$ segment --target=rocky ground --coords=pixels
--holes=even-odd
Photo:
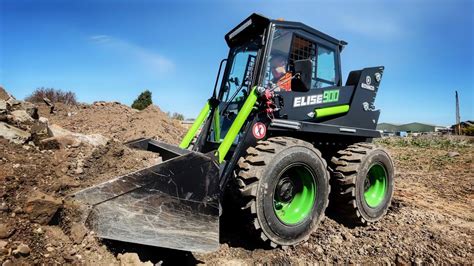
[[[430,263],[469,264],[473,262],[474,204],[473,188],[474,178],[474,149],[472,139],[439,138],[435,139],[385,139],[378,142],[390,151],[396,166],[395,193],[393,203],[386,217],[378,223],[363,227],[352,227],[330,213],[307,243],[285,249],[268,249],[253,241],[233,213],[224,213],[221,225],[221,245],[219,251],[209,254],[196,254],[110,241],[100,241],[80,223],[75,207],[63,199],[70,193],[116,176],[151,165],[159,161],[158,155],[130,149],[121,143],[139,137],[150,137],[177,144],[185,132],[178,122],[170,120],[157,106],[139,112],[118,103],[99,102],[74,106],[56,105],[56,112],[50,115],[48,105],[34,105],[16,100],[0,89],[0,180],[0,261],[5,265],[28,264],[109,264],[135,265],[140,263],[189,264],[204,263],[208,264],[303,263],[313,262],[332,263],[382,263],[393,264]]]

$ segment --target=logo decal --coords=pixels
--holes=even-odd
[[[323,94],[311,95],[307,96],[297,97],[294,98],[293,107],[300,107],[314,105],[326,103],[337,102],[339,99],[339,90],[328,90],[323,92]]]
[[[381,74],[378,72],[375,73],[375,78],[377,82],[380,82],[381,78]]]
[[[365,82],[367,83],[361,83],[361,87],[368,90],[374,91],[375,89],[376,88],[372,85],[371,84],[371,78],[368,74],[365,79]]]
[[[255,123],[252,130],[253,134],[256,139],[263,139],[265,137],[266,133],[266,127],[263,123],[259,122],[258,122],[256,123]]]

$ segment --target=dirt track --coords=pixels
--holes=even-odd
[[[217,252],[209,254],[196,254],[108,241],[100,242],[77,225],[71,207],[65,205],[47,226],[31,222],[24,206],[32,191],[40,191],[60,199],[67,194],[80,188],[154,163],[157,159],[153,154],[127,149],[120,142],[138,137],[151,136],[176,144],[184,132],[178,122],[169,120],[159,109],[153,108],[138,113],[123,105],[111,103],[100,103],[76,107],[59,106],[58,114],[48,115],[45,107],[40,107],[40,115],[48,116],[51,123],[56,123],[70,130],[84,134],[99,133],[111,139],[105,147],[93,148],[86,145],[48,150],[8,143],[0,139],[0,178],[2,205],[0,222],[13,232],[1,241],[5,245],[0,251],[0,261],[8,260],[13,263],[59,263],[114,264],[127,261],[123,257],[117,258],[118,253],[135,252],[144,261],[187,264],[202,262],[215,265],[235,263],[293,263],[314,262],[347,263],[450,263],[468,264],[473,262],[474,207],[474,149],[473,144],[463,140],[440,140],[441,144],[425,145],[421,142],[404,143],[388,140],[381,143],[391,152],[396,164],[396,189],[393,203],[386,217],[378,223],[364,227],[351,227],[330,213],[307,243],[287,249],[267,249],[253,241],[235,213],[228,210],[222,218],[221,235],[221,247]],[[23,242],[31,249],[28,255],[12,255],[13,251]],[[450,157],[446,154],[451,151],[459,152],[459,156]],[[76,171],[80,165],[84,171]],[[161,121],[156,124],[149,121]]]

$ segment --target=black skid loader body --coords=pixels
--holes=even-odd
[[[178,147],[148,139],[140,139],[126,143],[129,147],[159,153],[164,160],[160,163],[75,193],[72,198],[87,207],[86,225],[102,238],[198,252],[209,252],[217,249],[219,242],[219,229],[220,201],[239,159],[249,147],[256,145],[257,141],[276,136],[289,136],[311,142],[327,143],[364,141],[380,137],[380,133],[375,130],[380,112],[373,107],[384,67],[373,67],[351,72],[345,85],[342,85],[340,54],[346,43],[331,37],[301,23],[272,20],[254,13],[224,37],[230,49],[228,58],[221,62],[213,94]],[[288,68],[294,74],[291,78],[292,91],[278,90],[270,82],[269,61],[276,53],[285,55],[288,61]],[[318,63],[324,59],[329,67],[318,72]],[[224,65],[222,78],[219,72]]]

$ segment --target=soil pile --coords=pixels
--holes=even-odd
[[[154,137],[174,143],[181,138],[184,130],[177,121],[173,121],[156,107],[150,107],[140,113],[120,104],[100,102],[93,105],[70,106],[56,105],[55,112],[50,113],[50,107],[42,104],[38,106],[27,102],[18,101],[6,92],[2,90],[2,97],[9,98],[0,102],[0,115],[1,121],[0,136],[0,261],[6,265],[17,264],[61,264],[65,263],[82,264],[137,264],[137,254],[125,254],[113,253],[80,223],[75,208],[65,197],[75,191],[157,163],[161,160],[158,154],[128,148],[120,141],[141,137]],[[118,130],[113,129],[121,124],[126,125]]]
[[[55,105],[55,113],[50,114],[49,107],[45,104],[39,104],[40,113],[45,115],[52,123],[58,124],[71,131],[87,134],[97,133],[105,136],[111,139],[115,139],[122,142],[135,139],[142,137],[148,138],[152,138],[174,144],[178,144],[180,137],[185,134],[185,129],[181,125],[179,121],[171,119],[156,106],[152,105],[141,111],[136,110],[117,102],[96,102],[92,105],[82,104],[75,106],[71,106],[60,104]]]

